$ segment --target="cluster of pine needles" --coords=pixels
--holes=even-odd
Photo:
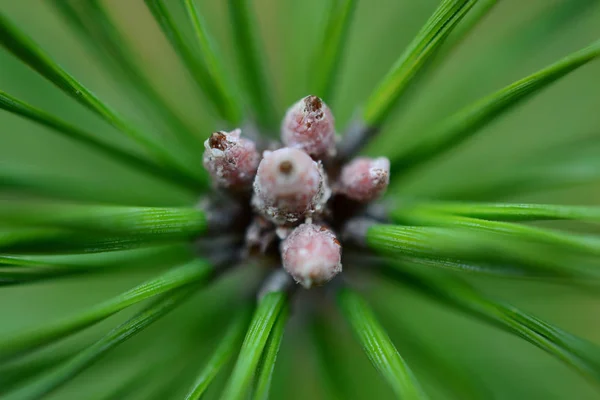
[[[454,398],[493,398],[495,394],[475,379],[476,374],[449,361],[426,341],[393,323],[394,315],[421,312],[407,308],[389,293],[413,291],[527,341],[595,383],[600,383],[600,348],[476,287],[472,276],[510,280],[547,281],[594,292],[600,275],[600,235],[594,233],[594,224],[600,222],[600,207],[496,202],[508,196],[585,183],[599,178],[597,137],[555,147],[539,144],[537,153],[479,182],[466,182],[437,196],[403,196],[404,184],[423,167],[431,166],[505,114],[582,67],[600,57],[600,41],[596,41],[412,133],[408,145],[388,147],[378,154],[378,141],[399,136],[388,125],[452,53],[502,3],[497,0],[443,0],[363,102],[354,106],[354,118],[342,132],[341,147],[386,156],[391,160],[390,189],[368,220],[344,230],[343,275],[324,287],[307,290],[263,286],[270,272],[254,260],[234,259],[228,250],[234,241],[218,211],[197,206],[213,190],[202,166],[202,142],[211,132],[205,127],[194,125],[161,94],[109,8],[103,0],[50,1],[66,30],[80,41],[127,94],[134,108],[143,109],[153,129],[119,111],[82,83],[27,34],[27,28],[0,12],[0,43],[6,52],[108,124],[122,136],[110,140],[0,89],[0,109],[44,128],[48,135],[60,135],[164,185],[165,190],[185,192],[191,200],[187,206],[160,207],[112,202],[102,190],[57,176],[2,166],[0,173],[0,286],[26,288],[33,302],[45,302],[35,290],[50,281],[85,278],[67,299],[75,304],[91,280],[118,281],[124,271],[153,271],[155,277],[58,319],[36,319],[12,304],[25,328],[0,330],[0,398],[10,400],[53,398],[102,399],[197,399],[210,396],[227,400],[268,398],[272,381],[281,376],[276,361],[285,332],[301,354],[313,352],[321,361],[310,376],[287,365],[284,392],[310,386],[327,398],[357,398],[348,388],[368,381],[362,369],[345,379],[340,372],[345,358],[334,348],[348,327],[381,378],[370,382],[388,387],[371,391],[404,399],[423,399],[435,396],[396,347],[386,329],[399,330],[404,346],[430,360],[429,369]],[[224,127],[277,136],[284,106],[277,103],[253,0],[227,0],[228,26],[238,74],[226,65],[196,0],[144,0],[145,6],[168,41],[208,109]],[[328,0],[321,35],[311,52],[310,83],[303,93],[321,96],[335,110],[339,81],[359,0]],[[564,0],[531,23],[553,35],[599,4],[594,0]],[[97,363],[122,372],[88,392],[68,392],[69,384],[83,378],[103,381],[102,375],[83,373]],[[292,362],[313,365],[297,356]],[[505,63],[520,63],[522,59],[506,59]],[[519,375],[518,361],[512,371]]]

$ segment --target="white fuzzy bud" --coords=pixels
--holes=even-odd
[[[343,168],[336,186],[336,191],[358,202],[365,203],[372,201],[380,197],[386,191],[389,181],[390,161],[384,157],[374,159],[362,157],[358,157],[343,167]]]
[[[205,150],[203,157],[203,164],[209,173],[212,179],[214,184],[218,187],[234,191],[239,191],[248,190],[251,186],[260,160],[260,156],[253,141],[241,137],[241,130],[237,129],[231,132],[215,132],[204,142]]]
[[[283,121],[281,131],[281,137],[284,144],[289,147],[298,148],[304,151],[314,158],[319,159],[335,155],[335,147],[336,143],[334,118],[330,110],[321,99],[315,96],[307,96],[299,101],[289,108]]]
[[[282,264],[285,270],[300,284],[306,288],[310,288],[314,285],[321,285],[327,282],[342,271],[341,256],[341,245],[332,231],[325,227],[313,224],[302,224],[293,230],[289,236],[282,242],[281,247]]]
[[[255,192],[251,203],[257,211],[276,224],[280,225],[298,223],[303,218],[322,212],[331,194],[325,174],[320,164],[312,160],[307,154],[300,150],[289,148],[283,148],[275,151],[265,151],[257,172],[253,187]]]

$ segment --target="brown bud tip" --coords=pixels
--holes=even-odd
[[[312,224],[302,224],[293,230],[289,236],[281,243],[281,250],[283,267],[297,282],[306,288],[310,288],[314,285],[321,285],[327,282],[342,271],[341,256],[341,245],[331,230],[327,228]]]
[[[226,134],[222,132],[215,132],[210,136],[209,141],[209,147],[212,149],[217,149],[223,151],[226,149],[227,145]]]
[[[205,168],[209,173],[215,185],[219,187],[236,191],[250,189],[253,180],[260,160],[260,156],[253,141],[241,137],[241,130],[237,129],[231,132],[215,132],[204,143],[205,149],[203,157],[203,164]]]
[[[383,195],[387,188],[389,181],[390,162],[387,158],[383,157],[375,159],[361,157],[353,160],[343,167],[337,186],[337,191],[356,201],[364,203],[372,201]]]
[[[282,126],[282,141],[286,146],[301,149],[313,157],[318,159],[335,155],[335,128],[333,115],[328,107],[320,98],[311,95],[302,99],[289,108],[283,121]]]
[[[286,160],[287,161],[284,161],[279,164],[279,168],[280,172],[286,175],[288,175],[292,173],[293,169],[293,165],[290,161]]]
[[[313,95],[310,95],[303,99],[304,101],[307,112],[311,113],[315,113],[315,115],[321,117],[321,113],[323,112],[322,107],[323,109],[323,104],[322,100],[318,97]]]

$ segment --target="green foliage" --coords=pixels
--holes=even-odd
[[[344,361],[341,352],[335,345],[339,345],[337,334],[331,327],[333,321],[318,314],[313,316],[307,328],[310,333],[310,338],[314,345],[315,363],[317,366],[317,372],[321,378],[321,387],[327,398],[340,398],[349,397],[350,388],[345,384],[346,382],[341,371],[342,367]]]
[[[356,0],[330,1],[327,19],[320,46],[318,46],[313,57],[313,65],[310,71],[311,75],[310,80],[314,87],[312,93],[322,98],[331,105],[331,101],[336,83],[337,74],[343,57],[343,51],[347,46],[346,41],[356,6]]]
[[[0,360],[4,360],[24,354],[78,332],[128,307],[151,297],[193,284],[207,282],[214,268],[202,260],[195,260],[173,269],[161,275],[81,313],[27,332],[23,332],[4,339],[0,342]]]
[[[68,351],[56,351],[49,355],[39,356],[33,360],[27,358],[3,365],[0,369],[0,385],[3,393],[13,389],[29,379],[34,378],[49,370],[55,366],[62,363],[75,356],[78,350],[71,349]]]
[[[394,346],[387,334],[378,322],[365,301],[355,292],[348,289],[342,289],[337,297],[341,308],[372,363],[384,377],[399,398],[408,399],[427,399],[412,372]]]
[[[597,394],[549,363],[544,352],[519,354],[491,331],[467,331],[467,319],[432,324],[426,309],[443,304],[528,342],[597,385],[600,380],[600,352],[594,327],[585,320],[595,305],[600,270],[599,208],[595,204],[600,174],[596,105],[599,41],[549,65],[598,35],[599,4],[596,0],[514,3],[494,0],[368,1],[344,0],[294,2],[235,0],[216,2],[149,0],[134,2],[55,0],[45,4],[4,1],[0,18],[1,107],[0,184],[0,353],[0,395],[7,399],[67,399],[178,398],[265,399],[284,393],[287,398],[438,398],[438,390],[454,398],[594,398]],[[339,134],[352,113],[357,113],[367,143],[383,127],[390,129],[373,142],[377,155],[391,155],[393,191],[388,194],[383,217],[370,208],[361,216],[377,216],[362,236],[333,224],[344,247],[344,278],[323,289],[272,291],[254,303],[267,267],[243,258],[237,274],[210,285],[223,268],[219,256],[232,256],[240,247],[220,247],[220,242],[237,243],[242,231],[213,232],[195,197],[208,187],[198,138],[208,135],[207,122],[181,111],[190,102],[181,86],[172,86],[172,100],[153,81],[161,74],[195,87],[217,121],[253,134],[275,134],[282,111],[276,100],[314,93],[333,104]],[[406,290],[387,291],[373,272],[436,300],[411,307]],[[159,34],[164,36],[190,74],[179,78],[161,51]],[[474,146],[458,166],[440,158],[465,143]],[[404,177],[426,163],[433,169],[416,176],[433,196],[424,195]],[[152,193],[168,194],[175,188],[191,197],[156,205]],[[522,300],[536,313],[591,340],[585,340],[515,307]],[[443,326],[433,345],[408,325],[423,330]],[[280,76],[287,62],[309,79],[303,88],[297,76]],[[93,89],[108,83],[118,87],[118,95],[97,95]],[[118,103],[128,103],[146,123],[120,113]],[[201,303],[187,306],[184,301],[205,287]],[[511,301],[504,302],[486,294],[486,285]],[[496,168],[486,157],[499,155],[507,160]],[[105,286],[122,294],[98,299]],[[106,328],[121,310],[126,315],[117,326]],[[332,293],[350,330],[339,322]],[[451,342],[452,330],[460,332],[461,345]],[[545,304],[538,292],[561,301]],[[25,72],[27,66],[54,87]],[[64,102],[55,87],[77,102]],[[77,307],[87,295],[94,306]],[[88,65],[102,69],[106,76],[98,77]],[[364,298],[375,299],[374,312]],[[122,133],[124,142],[109,138]],[[518,203],[501,202],[515,196]]]
[[[246,330],[251,311],[249,307],[245,308],[243,306],[231,323],[219,344],[201,372],[190,391],[186,396],[186,400],[200,399],[219,372],[228,361],[235,353],[237,348],[242,340],[244,334]]]
[[[481,399],[493,396],[481,381],[480,374],[466,363],[460,362],[448,354],[438,351],[429,344],[428,340],[399,320],[397,312],[389,303],[386,298],[386,292],[375,294],[375,305],[378,316],[383,308],[382,319],[392,340],[396,343],[403,353],[406,352],[407,362],[415,366],[416,371],[422,370],[424,375],[430,377],[454,397],[469,399]]]
[[[278,113],[274,103],[271,85],[265,65],[264,55],[258,34],[258,25],[252,12],[250,0],[228,0],[230,21],[237,58],[238,69],[245,91],[245,95],[257,121],[261,127],[271,130],[277,129],[276,119]]]
[[[526,340],[564,362],[582,374],[596,382],[600,382],[600,348],[586,341],[568,333],[506,303],[486,297],[459,279],[443,275],[433,274],[418,268],[413,269],[400,267],[393,264],[387,265],[394,270],[390,273],[402,275],[402,280],[425,294],[433,297],[446,305],[451,306],[499,327]]]
[[[516,162],[496,174],[490,176],[486,182],[477,182],[456,187],[443,194],[443,198],[474,200],[495,200],[504,198],[508,196],[518,196],[533,193],[544,193],[552,190],[576,188],[578,186],[600,182],[600,162],[596,156],[600,148],[597,138],[593,137],[589,139],[563,145],[550,147],[539,154]]]
[[[140,155],[134,154],[115,145],[99,140],[89,133],[68,123],[54,116],[17,99],[4,92],[0,91],[0,108],[28,119],[50,128],[56,132],[78,141],[95,149],[111,157],[132,167],[161,178],[169,182],[182,183],[185,188],[199,188],[197,180],[180,180],[178,176]]]
[[[281,319],[286,319],[288,303],[286,294],[281,292],[273,292],[268,294],[260,300],[249,327],[233,371],[230,377],[225,390],[221,398],[225,400],[242,399],[248,393],[252,383],[252,378],[263,354],[266,345],[271,334],[278,336],[282,336],[281,327],[277,328],[273,331],[274,327],[281,325],[276,323]],[[275,360],[276,350],[274,355],[266,355],[265,362],[269,362],[273,364]],[[267,384],[268,382],[261,382],[261,386]],[[261,388],[259,385],[259,390],[267,390]],[[266,376],[267,381],[269,377]]]
[[[400,97],[419,70],[442,44],[447,36],[477,0],[442,0],[438,8],[412,42],[403,53],[387,75],[367,101],[364,108],[363,119],[367,126],[374,127],[379,127],[389,115]]]
[[[429,132],[421,133],[418,143],[401,153],[391,157],[393,165],[392,173],[406,173],[406,171],[432,159],[460,144],[503,113],[515,106],[521,101],[543,89],[573,71],[600,56],[600,40],[589,46],[540,71],[518,81],[478,101],[446,119],[441,122]]]
[[[256,373],[253,397],[254,399],[263,400],[267,400],[269,397],[269,393],[276,360],[283,337],[285,327],[288,317],[289,311],[286,307],[283,312],[284,313],[277,318],[277,321],[270,334],[267,344],[262,356]]]
[[[480,220],[476,224],[441,226],[409,226],[373,225],[366,234],[369,247],[387,256],[409,260],[423,265],[460,271],[481,273],[511,277],[521,276],[525,277],[575,279],[598,278],[598,264],[596,250],[586,238],[581,239],[575,236],[555,234],[551,231],[540,231],[529,227],[509,224],[509,235],[488,226],[493,222]],[[444,225],[444,218],[433,217],[440,225]],[[431,218],[426,221],[431,225]]]
[[[201,24],[190,2],[186,4],[194,25],[196,35],[199,40],[199,52],[195,51],[186,40],[175,20],[168,9],[167,3],[162,0],[144,0],[152,14],[178,54],[184,62],[202,92],[206,93],[206,98],[212,102],[220,117],[234,125],[241,123],[241,109],[230,88],[229,81],[224,74],[224,70],[218,66],[213,50],[209,44],[206,31],[202,29]]]
[[[206,230],[206,219],[204,211],[194,208],[129,207],[122,206],[100,205],[63,204],[57,203],[28,204],[9,202],[3,202],[0,212],[0,220],[4,225],[18,226],[55,227],[93,233],[101,233],[123,237],[130,237],[140,240],[149,239],[181,239],[197,237]]]
[[[102,338],[79,353],[64,363],[60,364],[49,373],[29,384],[12,392],[4,398],[16,400],[27,399],[39,399],[74,378],[103,355],[141,331],[176,307],[192,293],[189,287],[173,291],[172,294],[164,295],[149,306],[124,323],[112,330]]]
[[[182,144],[189,146],[189,150],[200,151],[199,141],[194,137],[194,129],[181,118],[171,104],[167,102],[141,67],[140,62],[134,51],[127,43],[125,37],[116,26],[102,3],[98,0],[74,3],[67,1],[53,1],[53,5],[64,17],[66,21],[75,27],[89,46],[96,49],[102,55],[99,59],[106,64],[108,68],[114,70],[131,89],[139,94],[139,101],[150,105],[151,112],[162,117],[157,119],[161,123],[167,120],[168,127]]]
[[[189,259],[190,255],[185,253],[180,245],[163,246],[121,251],[84,254],[54,255],[17,255],[13,254],[0,256],[0,285],[9,285],[31,283],[37,281],[104,271],[114,271],[139,268],[150,268],[156,266],[175,265]]]
[[[193,208],[155,208],[48,203],[39,205],[35,204],[17,204],[9,202],[3,204],[0,214],[1,227],[0,234],[0,248],[6,251],[31,253],[40,252],[60,253],[65,252],[100,252],[121,250],[190,239],[200,235],[206,230],[206,219],[203,211]]]
[[[127,121],[115,111],[98,99],[94,93],[84,86],[55,62],[38,46],[4,16],[0,14],[0,43],[9,51],[78,102],[97,114],[120,131],[134,140],[151,153],[157,161],[166,168],[170,168],[184,176],[184,179],[202,179],[198,172],[186,170],[174,156],[165,150],[163,146],[155,140]]]
[[[498,221],[528,221],[551,220],[567,220],[596,221],[600,220],[600,207],[569,206],[538,204],[494,203],[441,202],[433,202],[431,203],[420,203],[412,207],[396,210],[397,213],[406,215],[415,212],[434,212]]]
[[[490,221],[473,218],[432,214],[424,214],[414,213],[407,217],[408,220],[419,225],[424,225],[463,228],[468,231],[478,231],[502,234],[527,242],[534,242],[545,243],[565,252],[581,252],[591,256],[598,255],[600,247],[600,242],[597,237],[590,235],[584,235],[569,233],[565,233],[549,229],[533,227],[525,225],[503,222]]]

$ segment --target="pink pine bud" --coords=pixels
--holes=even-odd
[[[245,190],[250,188],[255,175],[260,160],[260,156],[253,141],[245,138],[241,138],[241,130],[237,129],[228,133],[223,131],[213,133],[204,143],[205,149],[203,157],[203,164],[205,168],[211,176],[214,183],[217,187],[223,188],[235,191]]]
[[[307,154],[300,150],[289,148],[284,148],[274,151],[265,151],[259,166],[254,184],[253,205],[258,212],[277,224],[292,224],[297,222],[302,218],[322,211],[331,193],[322,168],[320,164],[312,160]]]
[[[364,203],[374,200],[382,195],[386,191],[389,181],[390,161],[384,157],[374,159],[362,157],[358,157],[343,167],[337,187],[337,191],[356,201]]]
[[[307,96],[299,101],[289,108],[283,121],[282,126],[282,141],[286,146],[301,149],[314,158],[321,158],[335,155],[335,131],[334,118],[330,110],[321,99],[315,96]]]
[[[310,288],[313,284],[318,285],[324,284],[342,271],[341,256],[341,245],[331,230],[325,227],[312,224],[301,224],[281,243],[281,250],[283,267],[296,281],[306,288]]]

